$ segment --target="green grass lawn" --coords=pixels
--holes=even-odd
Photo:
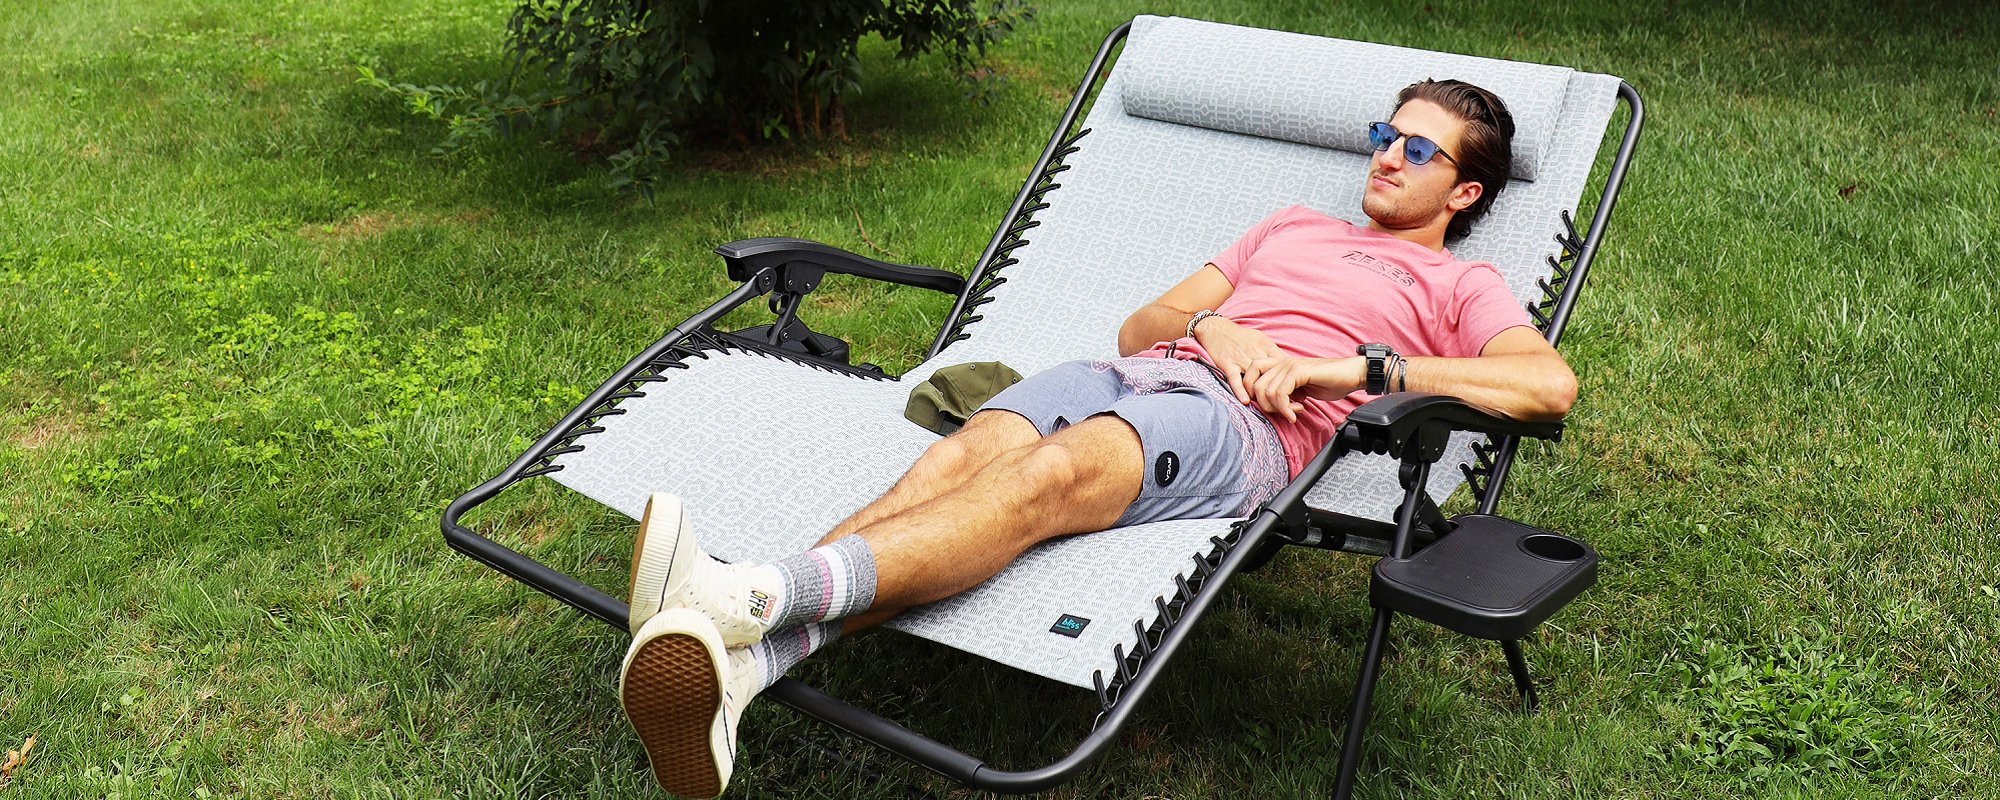
[[[966,104],[941,59],[898,64],[877,42],[843,142],[686,153],[650,203],[604,192],[601,167],[533,139],[505,140],[445,159],[428,154],[443,132],[355,81],[358,64],[400,83],[467,83],[499,76],[507,1],[24,1],[0,13],[0,752],[37,740],[0,797],[656,796],[642,753],[619,714],[613,689],[624,636],[449,552],[436,529],[445,502],[493,473],[629,355],[728,288],[712,245],[755,235],[801,235],[896,258],[965,272],[992,231],[1102,35],[1146,3],[1055,0],[993,55],[1008,81],[992,105]],[[1646,141],[1564,347],[1584,384],[1567,440],[1519,463],[1505,506],[1529,522],[1585,537],[1601,551],[1600,583],[1529,642],[1545,707],[1519,715],[1497,648],[1406,621],[1397,627],[1362,772],[1362,797],[2000,797],[2000,488],[2000,233],[2000,13],[1991,8],[1602,2],[1254,3],[1179,3],[1174,14],[1613,72],[1642,90],[1650,107]],[[1299,551],[1242,580],[1108,758],[1056,797],[1319,797],[1327,795],[1366,618],[1366,559]],[[1093,703],[1081,695],[897,634],[848,641],[796,674],[1004,767],[1040,765],[1086,731]],[[753,707],[731,797],[898,797],[973,794],[769,703]],[[604,587],[623,585],[630,524],[547,484],[520,491],[482,519],[509,543]],[[893,370],[913,365],[948,310],[939,295],[834,282],[810,316]]]

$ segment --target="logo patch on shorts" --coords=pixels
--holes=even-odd
[[[1157,457],[1155,465],[1155,481],[1158,486],[1165,487],[1171,484],[1180,473],[1180,460],[1177,454],[1172,451],[1164,451]]]
[[[1086,626],[1090,623],[1089,619],[1067,614],[1063,614],[1050,630],[1050,632],[1074,638],[1078,638]]]

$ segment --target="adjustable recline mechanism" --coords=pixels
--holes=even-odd
[[[770,349],[844,365],[850,365],[850,346],[845,340],[811,330],[797,314],[804,297],[819,287],[828,271],[938,291],[955,296],[963,291],[964,279],[953,273],[931,268],[877,261],[822,243],[790,237],[762,237],[723,244],[714,251],[725,260],[728,276],[733,280],[752,283],[756,292],[768,295],[767,306],[776,319],[771,323],[722,334],[758,349]],[[880,368],[868,363],[859,368],[881,374]]]
[[[807,355],[843,364],[850,364],[850,345],[840,338],[812,331],[796,314],[805,296],[818,286],[824,275],[824,269],[806,264],[784,264],[757,274],[755,280],[759,291],[768,293],[767,306],[775,318],[774,322],[730,332],[725,336],[778,349]]]

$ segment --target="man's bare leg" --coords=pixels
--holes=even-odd
[[[911,606],[963,592],[1001,570],[1029,546],[1054,536],[1109,527],[1139,493],[1144,478],[1143,453],[1136,432],[1120,418],[1103,414],[1027,446],[1003,450],[963,483],[916,502],[917,489],[931,480],[922,469],[901,497],[914,505],[889,513],[824,547],[767,565],[726,565],[706,559],[683,559],[709,575],[683,588],[715,590],[700,603],[666,608],[647,619],[636,633],[620,672],[620,702],[645,748],[661,786],[682,795],[715,796],[723,791],[733,770],[735,732],[744,705],[793,666],[838,636],[838,630],[856,630]],[[717,616],[761,618],[771,627],[731,650]],[[868,610],[837,628],[829,621],[862,609]]]
[[[1114,415],[1099,415],[1028,446],[1002,453],[958,487],[857,530],[874,554],[876,574],[875,601],[868,611],[846,618],[841,629],[848,635],[879,623],[908,608],[964,592],[998,573],[1029,547],[1055,536],[1099,531],[1111,526],[1138,495],[1144,477],[1143,452],[1138,435],[1128,423]]]
[[[847,518],[814,546],[825,545],[932,499],[963,484],[1004,453],[1036,444],[1042,438],[1032,422],[1012,411],[987,410],[976,412],[960,430],[932,444],[888,492]]]

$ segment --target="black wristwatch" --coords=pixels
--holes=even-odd
[[[1365,392],[1371,395],[1381,395],[1388,393],[1388,371],[1387,367],[1389,360],[1397,355],[1392,347],[1383,343],[1368,343],[1357,346],[1356,354],[1367,358],[1367,372]]]

